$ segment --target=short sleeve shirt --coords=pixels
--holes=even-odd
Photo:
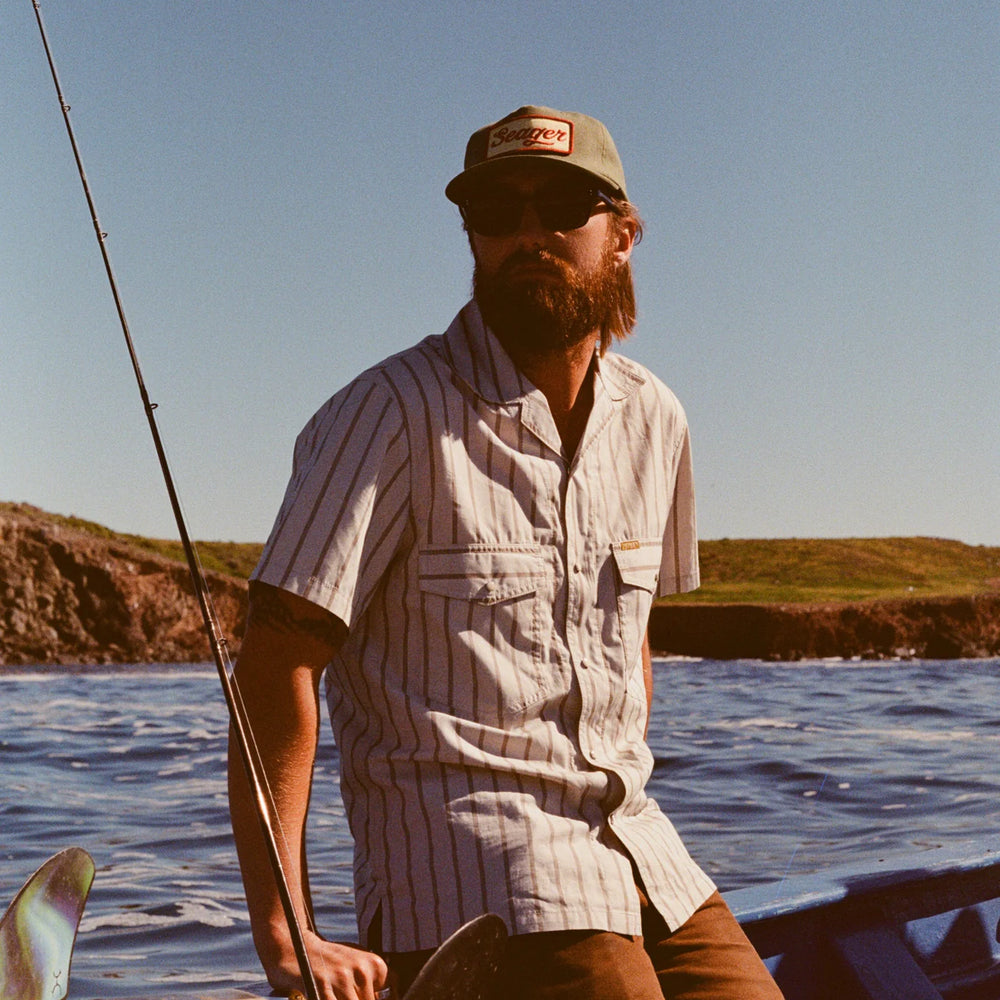
[[[647,713],[641,651],[652,599],[699,585],[689,438],[684,412],[673,394],[644,368],[613,353],[595,360],[593,408],[575,455],[566,456],[545,397],[514,365],[470,302],[447,330],[363,373],[322,407],[300,434],[286,496],[254,578],[314,601],[347,623],[348,640],[327,670],[328,701],[340,758],[342,795],[355,844],[355,882],[359,927],[363,933],[381,907],[383,947],[393,951],[433,948],[466,920],[489,910],[502,916],[512,933],[582,929],[641,934],[634,865],[653,904],[672,928],[681,925],[715,888],[689,856],[671,823],[644,790],[654,762],[643,736]]]

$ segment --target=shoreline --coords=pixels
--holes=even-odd
[[[202,663],[212,659],[186,565],[108,532],[109,538],[85,530],[21,503],[0,509],[0,666],[94,666],[115,664]],[[653,606],[649,626],[651,648],[658,654],[719,660],[746,659],[792,661],[805,658],[924,659],[992,658],[1000,655],[1000,593],[995,590],[970,596],[798,604],[661,602]],[[235,656],[246,624],[248,587],[245,579],[212,571],[206,574],[231,653]]]
[[[1000,595],[993,593],[958,597],[922,598],[815,604],[693,604],[669,603],[653,605],[649,627],[651,648],[657,653],[694,656],[720,660],[736,659],[791,660],[839,657],[870,660],[912,658],[943,660],[992,658],[1000,655]]]

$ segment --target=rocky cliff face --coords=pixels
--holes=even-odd
[[[147,662],[194,662],[211,660],[211,653],[186,566],[128,545],[55,524],[24,504],[0,513],[0,664]],[[245,582],[216,574],[208,574],[214,605],[233,652],[245,626],[247,602]]]
[[[932,659],[1000,656],[1000,595],[990,594],[932,600],[923,599],[819,605],[663,605],[655,607],[650,621],[650,645],[657,651],[719,659],[747,658],[793,660],[802,658],[843,657],[881,658],[909,656]]]

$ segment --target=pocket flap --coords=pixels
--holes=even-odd
[[[496,548],[429,548],[420,551],[418,559],[419,586],[422,591],[441,596],[474,601],[488,605],[533,593],[537,590],[543,567],[541,551],[538,547]]]
[[[628,540],[613,545],[612,549],[616,565],[621,579],[625,585],[639,587],[651,592],[656,592],[662,554],[662,545],[660,539]]]

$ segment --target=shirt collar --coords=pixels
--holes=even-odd
[[[516,402],[536,391],[529,379],[517,368],[498,340],[486,326],[475,301],[470,301],[458,314],[444,336],[444,343],[449,362],[458,377],[483,399],[494,404],[504,404]]]
[[[598,356],[596,364],[598,379],[610,399],[615,402],[621,402],[627,398],[647,381],[635,366],[621,357],[609,352],[602,358]]]
[[[445,347],[455,373],[481,398],[495,404],[507,404],[523,400],[539,391],[515,365],[501,344],[484,323],[477,303],[473,300],[466,304],[444,335]],[[612,353],[602,358],[596,355],[595,363],[598,379],[595,389],[603,388],[612,401],[621,402],[646,381],[637,371]]]

